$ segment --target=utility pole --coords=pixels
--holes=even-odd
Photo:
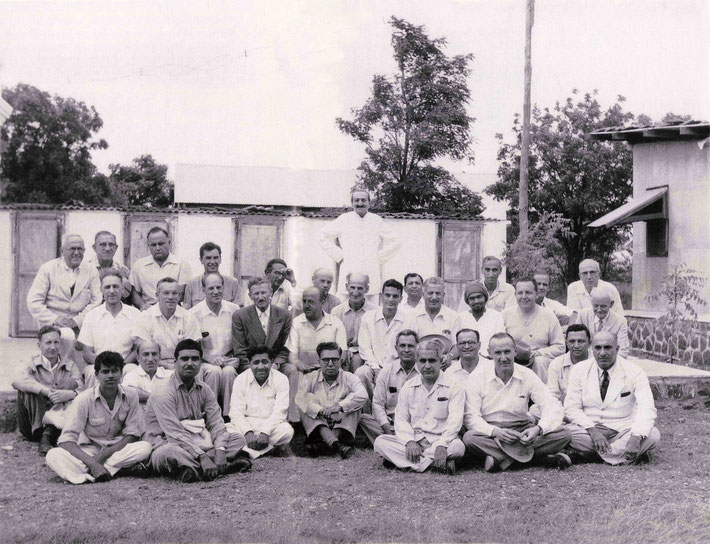
[[[524,86],[523,123],[521,139],[521,153],[519,175],[519,226],[520,230],[519,237],[523,239],[528,237],[528,170],[530,139],[531,93],[531,77],[532,73],[531,56],[531,47],[532,29],[534,22],[534,0],[527,0],[526,21],[526,38],[525,53]]]

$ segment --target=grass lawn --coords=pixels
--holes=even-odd
[[[487,474],[479,469],[461,469],[456,476],[405,473],[385,469],[372,449],[358,449],[352,458],[267,458],[255,461],[252,473],[231,475],[210,483],[180,484],[167,479],[118,478],[108,483],[73,486],[59,481],[36,454],[36,445],[24,442],[13,434],[0,434],[0,541],[5,542],[373,542],[509,542],[520,543],[563,542],[593,543],[710,542],[710,418],[702,396],[689,401],[665,401],[658,404],[662,443],[651,464],[642,466],[614,467],[593,464],[577,465],[566,471],[543,468],[512,469],[507,473]]]

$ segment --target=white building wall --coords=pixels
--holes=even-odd
[[[9,337],[10,331],[10,323],[12,303],[12,288],[14,261],[12,242],[12,216],[10,211],[0,211],[0,307],[4,309],[0,314],[0,337],[5,338]]]

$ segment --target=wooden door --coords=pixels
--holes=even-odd
[[[444,279],[446,292],[444,304],[457,311],[467,283],[480,278],[481,254],[480,243],[482,224],[466,222],[441,222],[439,226],[439,274]]]
[[[274,218],[241,217],[235,220],[235,235],[234,276],[239,279],[242,294],[247,292],[248,280],[252,277],[264,275],[264,270],[268,261],[282,256],[282,242],[283,220]]]
[[[160,227],[167,230],[170,236],[172,243],[172,252],[175,253],[176,247],[176,240],[174,234],[176,230],[176,216],[172,216],[155,214],[134,214],[126,216],[124,225],[125,233],[124,239],[125,243],[124,254],[124,261],[130,269],[136,260],[151,255],[147,245],[147,234],[154,227]]]
[[[36,335],[39,328],[27,309],[26,298],[33,281],[41,265],[59,256],[64,223],[64,214],[58,213],[26,212],[17,212],[14,218],[13,245],[14,263],[14,272],[11,328],[12,337],[30,337]]]

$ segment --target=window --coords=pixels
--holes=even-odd
[[[668,257],[668,220],[664,218],[646,220],[646,251],[647,257]]]

